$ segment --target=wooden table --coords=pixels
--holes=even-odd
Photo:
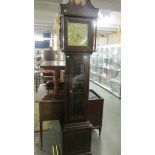
[[[40,66],[40,70],[42,71],[53,70],[54,72],[54,89],[52,93],[46,94],[46,92],[44,90],[46,90],[45,88],[41,90],[43,90],[43,91],[40,91],[40,96],[43,96],[40,98],[39,96],[39,105],[40,123],[40,131],[41,145],[41,149],[43,145],[42,140],[42,129],[43,121],[54,120],[59,120],[62,118],[63,110],[63,106],[64,100],[63,95],[63,91],[60,91],[60,84],[64,83],[63,82],[63,79],[60,79],[60,70],[65,70],[65,62],[63,61],[43,61],[41,65]]]
[[[89,90],[89,101],[88,116],[89,120],[91,123],[93,127],[93,129],[99,129],[99,135],[101,134],[102,124],[103,113],[104,103],[104,99],[100,97],[97,93],[92,90]]]
[[[45,69],[46,69],[49,70],[47,69],[58,70],[56,69],[61,70],[65,69],[65,61],[43,61],[40,66],[40,68]]]

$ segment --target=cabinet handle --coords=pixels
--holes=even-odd
[[[72,94],[72,90],[70,90],[70,94]]]

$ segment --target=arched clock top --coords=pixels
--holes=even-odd
[[[87,18],[97,18],[98,16],[98,11],[100,10],[92,6],[91,2],[89,1],[91,0],[68,0],[70,1],[66,4],[62,4],[59,6],[61,6],[60,10],[61,14],[68,16],[86,17]]]

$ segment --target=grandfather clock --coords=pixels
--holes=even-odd
[[[91,4],[89,0],[70,0],[68,4],[60,4],[60,45],[61,49],[65,54],[66,63],[65,80],[65,94],[64,113],[64,117],[62,123],[62,155],[91,155],[91,138],[92,126],[88,119],[88,104],[89,82],[90,56],[95,49],[96,39],[96,19],[98,15],[98,9],[94,8]]]

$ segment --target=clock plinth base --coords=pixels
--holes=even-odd
[[[88,121],[86,122],[74,123],[68,124],[64,124],[62,131],[62,155],[92,155],[91,150],[91,140],[92,126],[90,122]]]

